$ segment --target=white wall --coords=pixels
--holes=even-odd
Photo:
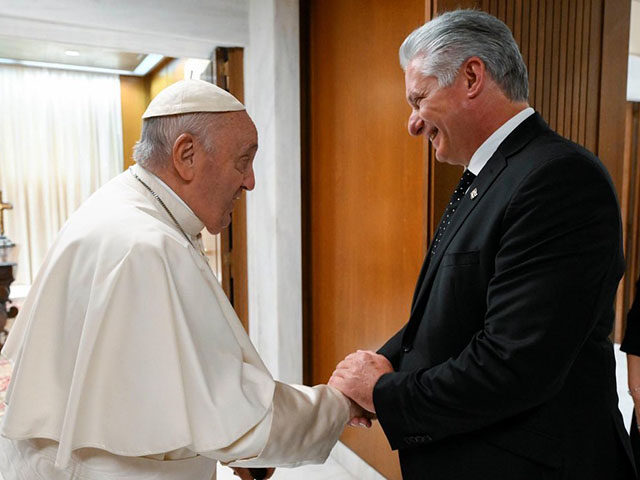
[[[250,336],[270,371],[279,380],[302,383],[302,304],[301,247],[300,138],[299,36],[298,0],[249,0],[249,42],[245,52],[245,101],[249,113],[255,121],[259,134],[259,149],[255,159],[256,189],[247,196],[247,215]]]
[[[640,56],[630,55],[628,65],[627,97],[628,101],[640,102]]]

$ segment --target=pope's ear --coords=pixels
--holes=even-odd
[[[172,161],[176,170],[182,179],[186,181],[191,181],[195,175],[194,141],[193,135],[187,133],[182,133],[176,140],[173,145],[172,154]]]

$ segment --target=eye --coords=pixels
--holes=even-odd
[[[234,167],[239,173],[244,174],[246,173],[248,167],[249,161],[249,157],[245,156],[243,156],[235,161]]]
[[[409,102],[411,107],[414,111],[419,111],[420,109],[421,103],[424,99],[426,97],[422,96],[418,96],[416,97],[412,97]]]

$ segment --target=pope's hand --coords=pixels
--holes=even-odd
[[[249,468],[233,467],[232,468],[234,472],[234,475],[238,476],[242,480],[253,480],[254,478],[251,473]],[[269,468],[265,470],[267,470],[267,475],[263,478],[270,479],[273,474],[276,468]]]
[[[386,373],[390,373],[394,371],[392,366],[387,358],[374,352],[358,350],[358,351],[349,355],[342,361],[338,364],[329,381],[328,384],[336,388],[363,408],[369,412],[375,413],[375,408],[373,402],[373,389],[379,378]]]
[[[370,428],[372,425],[372,420],[375,419],[375,415],[365,410],[359,405],[355,402],[349,398],[350,406],[350,410],[349,419],[348,425],[355,427],[363,427]]]

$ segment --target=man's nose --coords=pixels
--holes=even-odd
[[[424,126],[424,121],[420,117],[417,111],[413,111],[410,116],[408,122],[408,130],[411,136],[418,136],[423,132]]]
[[[255,187],[255,177],[253,167],[251,167],[244,180],[243,185],[242,185],[244,189],[250,191],[254,189]]]

